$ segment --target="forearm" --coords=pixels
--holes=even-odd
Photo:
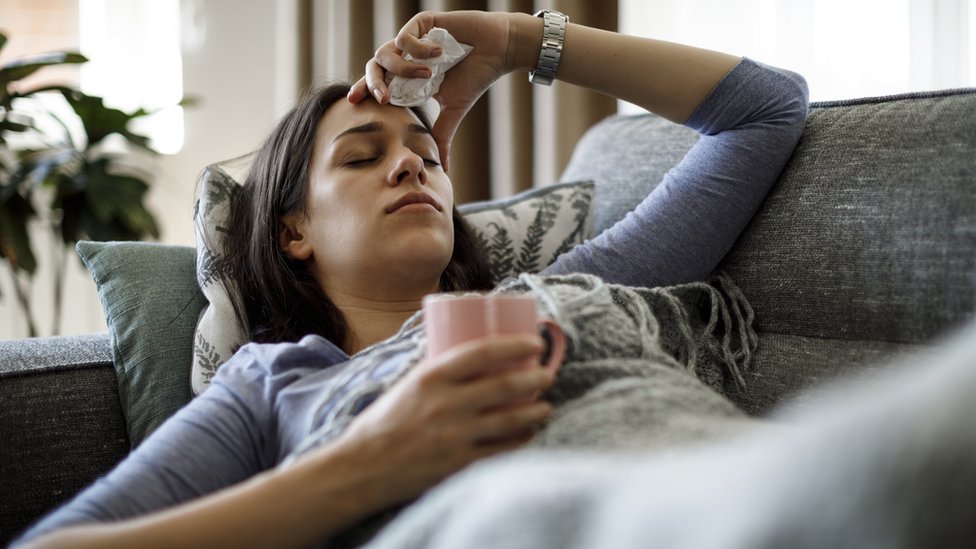
[[[739,57],[713,51],[657,40],[623,35],[570,23],[567,27],[563,50],[558,70],[558,80],[604,93],[635,104],[677,123],[684,123],[726,74],[740,61]],[[515,14],[513,18],[515,56],[512,61],[516,69],[533,70],[538,60],[543,28],[543,19],[525,14]]]
[[[807,111],[806,86],[801,76],[745,59],[730,72],[686,123],[702,135],[681,162],[666,173],[662,181],[646,181],[646,188],[653,189],[635,209],[611,228],[561,257],[544,271],[548,276],[583,271],[615,283],[649,287],[670,285],[702,279],[717,266],[757,211],[791,156],[803,130]],[[614,145],[622,148],[635,158],[647,153],[646,146],[616,141]]]
[[[273,469],[227,489],[160,512],[126,521],[69,527],[34,540],[24,547],[85,547],[100,548],[123,547],[303,547],[332,535],[374,512],[375,503],[361,498],[364,476],[356,474],[357,466],[355,456],[338,443],[285,469]]]

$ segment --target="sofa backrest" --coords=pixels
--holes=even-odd
[[[976,309],[976,88],[812,104],[806,127],[796,151],[760,211],[720,265],[739,284],[755,309],[760,345],[747,392],[736,397],[749,412],[762,413],[812,383],[877,364],[895,354],[906,353],[941,336],[972,318]],[[613,116],[591,129],[580,142],[562,179],[594,179],[597,183],[595,224],[598,231],[612,225],[643,198],[698,139],[694,132],[651,115]]]

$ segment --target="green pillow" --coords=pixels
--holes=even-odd
[[[77,243],[76,249],[93,277],[104,311],[111,338],[114,366],[118,382],[120,402],[125,416],[130,444],[134,448],[160,424],[190,399],[190,371],[193,349],[193,334],[200,313],[206,302],[196,282],[194,247],[139,242],[82,242]]]

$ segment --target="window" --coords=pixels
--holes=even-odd
[[[81,87],[84,92],[104,97],[107,105],[129,112],[141,107],[157,113],[134,122],[131,129],[148,136],[153,146],[162,153],[173,154],[183,148],[183,108],[176,106],[183,96],[180,38],[180,0],[154,0],[150,2],[133,2],[129,0],[79,0],[80,50],[91,60],[81,67]]]
[[[830,100],[976,85],[976,29],[976,0],[739,0],[732,2],[721,0],[621,0],[621,32],[680,42],[742,55],[799,72],[808,80],[812,100]]]

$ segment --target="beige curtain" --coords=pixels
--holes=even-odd
[[[509,196],[525,189],[555,182],[565,166],[576,142],[587,128],[616,111],[616,101],[612,98],[559,82],[550,87],[530,85],[525,74],[515,73],[497,83],[471,110],[459,128],[452,148],[451,175],[458,203]],[[365,64],[377,47],[394,36],[397,30],[419,10],[476,10],[533,12],[542,8],[556,9],[569,15],[571,21],[602,29],[617,31],[617,1],[554,0],[299,0],[299,37],[301,44],[301,85],[314,86],[336,79],[354,80],[362,75]]]

